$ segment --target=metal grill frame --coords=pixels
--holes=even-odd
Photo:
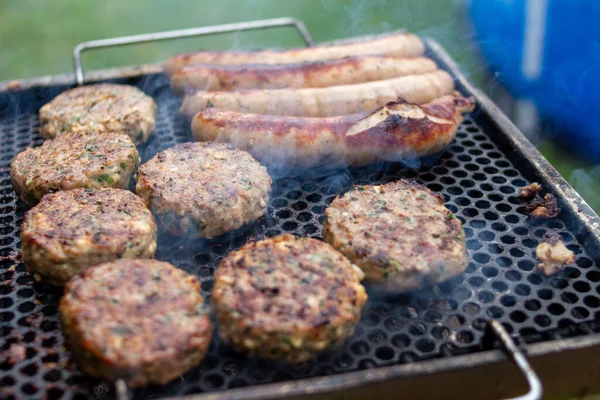
[[[371,385],[388,383],[393,381],[413,379],[427,375],[448,373],[454,371],[498,365],[507,360],[505,353],[499,349],[483,350],[471,354],[454,356],[447,358],[422,361],[313,378],[252,386],[220,392],[185,396],[185,398],[200,400],[233,398],[256,399],[268,399],[325,395],[334,391],[340,391],[351,396],[353,390]],[[574,235],[586,249],[592,249],[595,255],[600,249],[600,218],[596,214],[540,153],[495,105],[489,98],[470,84],[451,58],[435,40],[427,38],[426,42],[429,50],[439,62],[440,67],[450,71],[456,80],[457,88],[466,94],[473,95],[483,117],[489,125],[491,131],[497,134],[507,148],[511,148],[520,159],[520,169],[533,171],[545,187],[556,194],[562,200],[561,207],[566,208],[579,217],[579,221],[574,221],[580,232],[585,232],[585,237]],[[559,354],[584,350],[592,354],[600,349],[600,333],[589,333],[570,338],[554,340],[520,346],[533,359]],[[140,76],[161,71],[161,66],[157,64],[98,71],[89,73],[87,80],[91,81]],[[21,89],[38,86],[51,86],[59,84],[71,84],[75,82],[71,74],[53,76],[9,82],[0,82],[0,91],[9,91],[16,88]],[[587,328],[587,332],[598,332],[598,327]]]

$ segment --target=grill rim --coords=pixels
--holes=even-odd
[[[232,398],[257,399],[273,399],[294,396],[305,396],[340,391],[345,391],[365,385],[466,369],[509,361],[503,350],[497,349],[492,350],[479,350],[474,353],[367,369],[362,371],[354,371],[319,377],[305,378],[275,383],[257,384],[241,388],[224,390],[219,392],[194,394],[168,398],[203,400]],[[475,97],[477,108],[475,112],[481,112],[501,135],[495,138],[506,141],[505,145],[511,147],[521,155],[521,161],[527,165],[522,169],[529,169],[543,181],[545,185],[560,195],[561,208],[567,208],[579,218],[578,224],[586,235],[586,240],[580,240],[583,246],[598,251],[600,247],[600,218],[583,199],[533,145],[487,96],[471,84],[444,48],[433,38],[423,37],[428,52],[437,60],[440,67],[450,72],[454,78],[457,87],[463,94]],[[575,337],[551,340],[520,346],[530,358],[600,346],[600,332]],[[131,78],[153,73],[162,72],[162,63],[155,63],[91,71],[87,74],[86,83],[118,78]],[[0,82],[0,92],[58,85],[75,85],[76,81],[73,73],[66,73],[25,79],[4,81]],[[373,35],[368,35],[349,39],[358,41],[366,39]]]

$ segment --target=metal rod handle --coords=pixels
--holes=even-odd
[[[130,400],[128,389],[126,384],[124,380],[120,379],[115,382],[115,386],[116,398],[118,400]]]
[[[295,27],[307,46],[312,46],[314,43],[306,27],[302,21],[292,18],[277,18],[273,19],[269,19],[203,27],[176,30],[120,37],[90,41],[81,43],[76,46],[73,51],[75,76],[78,85],[84,85],[84,80],[83,69],[81,59],[81,53],[86,50],[96,48],[114,47],[138,43],[142,43],[190,37],[201,36],[239,31],[255,30],[276,27],[291,26]]]
[[[526,380],[530,389],[525,395],[505,400],[541,400],[543,392],[541,381],[527,360],[525,356],[517,346],[503,326],[498,320],[491,320],[490,325],[493,332],[499,339],[504,350],[519,369],[522,375]]]

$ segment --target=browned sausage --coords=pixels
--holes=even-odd
[[[401,76],[425,73],[436,70],[437,66],[433,60],[424,57],[412,58],[402,58],[382,56],[366,56],[359,58],[355,57],[333,60],[287,64],[226,65],[204,64],[198,64],[187,66],[175,72],[171,77],[171,87],[177,94],[192,93],[200,90],[221,91],[252,89],[307,88],[312,88],[361,83],[392,78]]]
[[[293,88],[266,90],[252,90],[232,92],[219,91],[215,92],[198,92],[185,98],[180,111],[190,118],[204,108],[212,107],[247,113],[315,117],[324,117],[349,114],[374,110],[400,97],[411,103],[422,104],[452,92],[453,88],[453,79],[446,71],[438,70],[433,72],[417,75],[410,75],[391,79],[358,84],[335,86],[324,88],[309,88],[297,89]]]
[[[389,103],[375,112],[326,118],[304,118],[240,113],[212,108],[203,109],[192,121],[192,132],[196,140],[225,142],[247,151],[266,165],[282,167],[303,167],[350,165],[361,165],[384,160],[413,160],[439,152],[451,143],[462,120],[462,113],[472,111],[474,104],[473,98],[464,98],[457,93],[442,97],[422,106],[407,103],[401,100]]]
[[[421,39],[412,34],[395,32],[390,34],[383,35],[366,41],[335,45],[325,45],[306,48],[300,48],[277,51],[273,50],[251,51],[202,51],[191,53],[179,54],[168,59],[165,65],[165,70],[170,74],[187,65],[194,64],[223,64],[227,65],[238,64],[281,64],[336,59],[353,56],[376,55],[385,55],[399,57],[417,57],[423,55],[425,48]]]

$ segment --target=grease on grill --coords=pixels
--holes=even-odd
[[[338,373],[478,351],[486,321],[497,317],[511,333],[524,335],[527,341],[549,340],[561,335],[586,334],[572,324],[592,319],[600,308],[600,276],[591,257],[565,226],[566,212],[553,219],[531,220],[517,190],[529,182],[490,138],[502,135],[497,132],[484,133],[469,116],[460,128],[455,142],[433,167],[418,172],[395,165],[380,165],[336,172],[320,178],[284,178],[274,181],[267,216],[244,232],[224,237],[217,242],[174,243],[172,237],[160,236],[156,258],[168,261],[198,276],[205,299],[212,289],[212,275],[220,259],[252,238],[258,239],[284,232],[319,237],[323,211],[335,196],[355,185],[381,184],[402,178],[419,181],[446,198],[445,205],[463,222],[470,262],[464,274],[429,291],[417,291],[390,298],[371,296],[355,333],[344,347],[307,363],[287,368],[266,361],[241,359],[216,338],[203,362],[183,377],[166,386],[143,389],[133,394],[138,399],[173,396]],[[16,398],[38,397],[59,398],[111,397],[108,387],[95,385],[68,364],[56,308],[59,294],[43,286],[35,286],[22,263],[0,258],[0,354],[16,343],[26,347],[26,360],[13,364],[0,357],[0,372],[3,389]],[[6,257],[19,249],[19,229],[23,213],[10,186],[7,167],[14,155],[28,146],[40,144],[37,110],[66,87],[52,87],[0,94],[0,191],[0,257]],[[132,81],[156,100],[158,107],[156,133],[139,150],[144,162],[159,151],[191,139],[187,126],[178,117],[179,100],[169,91],[167,77],[152,75]],[[550,231],[560,234],[567,248],[576,254],[576,262],[549,278],[536,272],[535,248]],[[586,328],[600,332],[600,324]]]

